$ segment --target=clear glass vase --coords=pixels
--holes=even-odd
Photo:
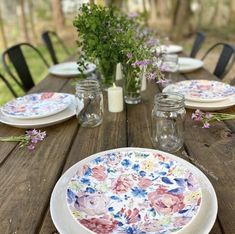
[[[141,102],[141,86],[142,74],[141,70],[140,72],[133,68],[131,66],[125,66],[123,67],[124,79],[124,97],[125,103],[130,104],[137,104]]]
[[[105,90],[107,90],[107,88],[111,87],[115,81],[116,69],[116,63],[111,62],[106,60],[101,60],[100,58],[99,63],[99,69],[101,73],[101,78],[102,88]]]

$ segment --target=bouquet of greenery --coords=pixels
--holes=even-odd
[[[107,85],[111,85],[113,82],[115,77],[116,65],[120,60],[120,44],[119,46],[121,28],[125,26],[125,22],[122,22],[122,19],[118,17],[117,11],[113,8],[104,7],[93,4],[89,5],[87,4],[83,4],[79,11],[77,16],[74,21],[74,25],[77,29],[79,34],[78,46],[82,49],[83,53],[79,62],[81,63],[87,60],[93,61],[97,65],[99,70],[104,77],[104,83]]]
[[[82,54],[79,62],[81,66],[85,60],[94,61],[103,76],[106,86],[111,85],[114,81],[116,68],[116,64],[120,62],[123,66],[124,77],[125,81],[125,90],[137,93],[140,91],[141,75],[143,74],[143,70],[147,71],[146,76],[150,79],[162,78],[160,70],[156,65],[156,61],[159,55],[150,49],[158,43],[151,32],[141,25],[137,19],[132,16],[129,17],[117,9],[110,7],[110,8],[101,6],[84,4],[79,10],[78,14],[74,21],[74,25],[77,29],[79,33],[78,45],[82,50]]]

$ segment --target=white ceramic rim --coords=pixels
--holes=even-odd
[[[203,67],[204,64],[203,61],[196,59],[185,57],[179,57],[179,72],[185,73],[194,71],[202,67]],[[186,67],[182,67],[181,68],[180,63],[184,62],[185,60],[187,64],[188,64],[190,65]]]
[[[68,62],[57,64],[52,66],[48,69],[49,73],[57,76],[61,76],[63,77],[67,76],[71,77],[76,76],[82,73],[76,68],[78,67],[77,62],[73,61],[74,62]],[[96,65],[92,63],[88,62],[85,62],[89,64],[89,69],[85,70],[84,73],[84,74],[88,74],[92,72],[96,69]],[[71,68],[71,70],[69,71],[61,71],[62,68]]]
[[[199,109],[205,111],[209,111],[222,110],[231,107],[235,105],[235,95],[233,95],[233,96],[226,99],[222,101],[216,102],[200,102],[190,101],[186,100],[185,103],[185,107],[191,109]]]
[[[77,168],[87,163],[91,160],[102,154],[124,150],[128,151],[138,150],[152,152],[157,152],[179,162],[183,165],[187,167],[197,178],[201,186],[202,194],[202,202],[199,210],[197,214],[190,223],[190,225],[187,225],[183,228],[184,229],[174,233],[181,234],[186,234],[190,233],[199,234],[208,234],[213,226],[216,219],[217,214],[218,210],[218,206],[216,194],[212,185],[209,180],[204,174],[204,173],[197,168],[193,165],[185,160],[176,156],[162,151],[152,149],[140,148],[129,147],[125,148],[121,148],[109,150],[97,153],[90,156],[80,161],[68,169],[61,177],[57,182],[53,190],[50,201],[50,211],[53,222],[57,229],[61,234],[74,234],[78,233],[87,234],[94,234],[94,233],[82,225],[73,218],[71,214],[67,205],[66,198],[66,190],[69,182],[76,172]]]
[[[71,100],[72,100],[69,106],[64,110],[59,113],[47,117],[36,119],[17,119],[8,117],[3,114],[1,110],[0,112],[0,122],[1,122],[8,125],[20,128],[34,128],[45,127],[57,124],[62,122],[70,118],[76,114],[75,105],[75,99],[74,95],[69,94],[70,97],[71,95]]]

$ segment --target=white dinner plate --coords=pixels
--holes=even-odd
[[[47,92],[44,92],[40,93],[35,93],[26,95],[12,100],[3,105],[1,108],[2,113],[7,116],[16,119],[36,119],[45,117],[53,115],[62,111],[68,107],[70,105],[71,101],[71,97],[70,95],[65,93]]]
[[[101,152],[106,154],[110,153],[110,155],[115,151],[122,151],[120,150],[131,151],[136,150],[144,152],[145,151],[154,153],[158,153],[169,158],[178,162],[183,166],[193,173],[197,179],[200,185],[202,193],[202,203],[197,215],[194,217],[192,222],[181,230],[174,233],[181,234],[186,234],[190,233],[199,234],[208,234],[215,222],[218,209],[217,198],[214,189],[212,185],[206,176],[197,168],[188,162],[178,157],[171,154],[160,151],[150,149],[134,148],[122,148],[116,149]],[[50,210],[52,219],[58,231],[62,234],[81,234],[89,234],[94,233],[83,226],[78,222],[74,219],[69,210],[66,199],[66,194],[68,185],[72,178],[80,167],[88,163],[93,159],[97,158],[101,154],[98,153],[86,158],[77,163],[67,170],[61,177],[56,184],[54,188],[51,196],[50,205]]]
[[[184,81],[180,81],[169,85],[163,89],[163,92],[177,92],[183,95],[184,95],[186,101],[202,102],[206,103],[207,102],[219,102],[227,99],[235,95],[235,87],[232,86],[226,83],[210,80],[186,80]]]
[[[231,107],[235,105],[235,95],[225,100],[217,102],[201,102],[187,101],[186,99],[185,104],[185,106],[190,109],[198,109],[206,111],[211,111],[222,110]]]
[[[20,119],[11,118],[7,116],[5,116],[0,110],[0,122],[1,122],[8,125],[20,128],[36,128],[45,127],[57,124],[62,122],[70,118],[75,115],[76,112],[75,107],[75,102],[74,95],[71,95],[69,94],[72,100],[71,104],[63,111],[54,115],[42,118],[36,119],[28,119],[30,120]]]
[[[164,53],[178,53],[182,51],[183,49],[181,46],[177,45],[162,45],[161,47],[161,51]]]
[[[77,62],[64,62],[66,63],[61,63],[50,67],[48,71],[49,71],[49,73],[54,75],[61,76],[73,77],[74,76],[80,75],[82,73],[78,70],[78,66]],[[86,62],[87,66],[84,72],[84,74],[88,74],[92,72],[96,69],[96,65],[92,63],[88,62]]]
[[[191,72],[200,68],[203,67],[203,61],[196,59],[185,57],[179,57],[179,72],[184,73]]]

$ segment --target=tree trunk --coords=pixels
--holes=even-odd
[[[174,0],[175,4],[173,14],[172,27],[172,31],[171,35],[172,39],[177,41],[178,40],[182,39],[185,36],[189,35],[191,31],[191,26],[190,21],[191,15],[190,4],[190,0]]]
[[[35,29],[34,14],[34,9],[33,0],[28,0],[29,14],[29,22],[32,34],[33,39],[31,40],[36,44],[37,42],[37,34]]]
[[[234,24],[235,20],[235,0],[230,0],[230,7],[229,22],[230,24]]]
[[[211,18],[209,25],[214,25],[215,21],[216,22],[219,9],[219,5],[221,0],[217,0],[217,1],[214,8],[214,12]]]
[[[52,0],[52,5],[53,17],[53,21],[57,31],[59,31],[64,28],[65,23],[64,14],[63,16],[61,1],[59,0]]]
[[[19,18],[19,22],[20,30],[23,34],[23,39],[27,42],[29,42],[29,36],[27,27],[27,23],[24,7],[24,0],[18,0],[17,11],[18,16]]]
[[[1,12],[1,5],[0,8],[0,31],[3,44],[4,45],[2,45],[5,50],[7,47],[7,41],[5,32],[4,27],[3,20]]]
[[[149,1],[150,9],[150,21],[149,19],[150,25],[155,26],[157,22],[157,1],[155,0],[151,0]]]
[[[107,1],[106,1],[108,6],[114,6],[121,9],[123,5],[123,0],[109,0]]]

